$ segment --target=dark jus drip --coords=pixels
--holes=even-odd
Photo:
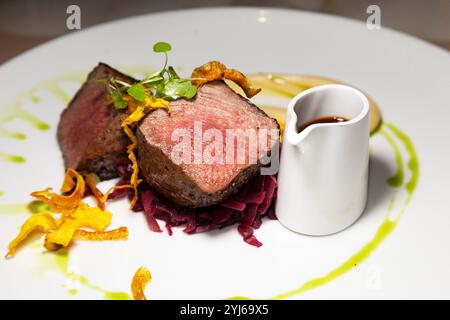
[[[337,123],[349,121],[349,119],[343,117],[337,116],[324,116],[312,120],[303,124],[297,126],[297,131],[300,132],[307,128],[308,127],[314,124],[329,123]]]

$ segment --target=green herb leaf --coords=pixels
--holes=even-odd
[[[197,93],[197,87],[193,85],[190,80],[181,78],[172,66],[168,66],[168,52],[172,50],[171,44],[165,42],[158,42],[153,45],[153,51],[159,53],[163,53],[165,57],[164,65],[160,71],[132,85],[126,82],[110,77],[106,77],[98,80],[99,83],[103,83],[107,86],[110,97],[116,109],[124,109],[128,107],[128,101],[123,98],[124,91],[128,94],[127,99],[130,97],[138,101],[145,101],[146,97],[153,96],[169,100],[175,100],[181,98],[192,99]]]
[[[153,45],[153,51],[159,53],[165,53],[171,51],[172,48],[170,44],[166,42],[158,42]]]
[[[164,98],[174,100],[181,98],[192,99],[195,95],[198,89],[189,80],[185,79],[173,79],[166,82],[164,87],[160,91],[160,95]]]
[[[185,89],[184,98],[189,99],[191,99],[195,97],[197,93],[197,87],[190,82],[189,80],[190,86]]]
[[[170,78],[180,79],[179,75],[176,73],[175,69],[171,66],[170,65],[167,69],[167,73],[168,72]]]
[[[152,76],[141,81],[139,82],[142,84],[150,84],[156,82],[158,82],[165,79],[163,77],[159,75],[159,72],[156,76]]]
[[[141,83],[137,83],[128,88],[127,92],[130,96],[139,101],[144,101],[147,96],[147,94],[145,90],[145,88]]]
[[[164,91],[165,85],[164,80],[154,83],[151,84],[151,87],[153,91],[155,96],[159,98],[163,98],[165,95]]]
[[[117,109],[123,109],[127,108],[128,104],[126,100],[123,99],[123,96],[119,89],[111,93],[111,98],[113,102],[114,107]]]

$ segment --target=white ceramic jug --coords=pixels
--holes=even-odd
[[[299,233],[310,235],[325,235],[335,233],[349,226],[359,218],[365,208],[367,195],[368,181],[369,145],[369,102],[363,93],[351,87],[337,84],[330,84],[312,88],[301,93],[291,100],[288,107],[286,123],[282,146],[278,182],[279,183],[276,208],[277,217],[284,226]],[[336,116],[345,118],[349,121],[342,122],[313,124],[298,132],[299,127],[318,118]]]

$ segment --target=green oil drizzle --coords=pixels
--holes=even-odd
[[[22,133],[10,131],[2,127],[0,127],[0,136],[13,139],[24,140],[26,139],[26,135]],[[1,121],[0,124],[1,126]]]
[[[386,127],[390,129],[394,134],[403,144],[409,156],[408,167],[411,172],[411,178],[406,184],[405,188],[409,195],[406,204],[408,204],[417,186],[418,181],[420,174],[420,168],[418,156],[413,143],[411,139],[404,133],[394,125],[390,123],[385,123]]]
[[[395,204],[396,203],[397,191],[395,190],[392,195],[389,201],[388,208],[388,212],[392,212]]]
[[[35,200],[37,201],[32,201],[29,203],[10,204],[6,204],[0,205],[0,215],[11,215],[27,213],[32,214],[45,212],[49,212],[50,211],[50,207],[42,201],[39,201]]]
[[[323,276],[315,278],[306,282],[296,289],[277,295],[271,298],[276,300],[288,298],[297,295],[306,291],[312,290],[322,286],[330,282],[347,273],[366,260],[384,241],[394,230],[403,214],[406,207],[409,203],[417,185],[419,177],[419,162],[416,150],[410,138],[398,128],[391,124],[384,124],[382,125],[388,127],[403,144],[409,156],[408,167],[411,173],[411,178],[404,186],[408,196],[405,201],[402,209],[395,219],[390,219],[390,211],[386,216],[383,222],[378,228],[375,234],[371,240],[363,246],[360,250],[341,265],[333,269],[327,274]],[[399,149],[395,142],[391,143],[388,137],[391,137],[385,132],[383,135],[388,141],[395,153]],[[396,191],[392,197],[389,204],[388,210],[391,211],[394,206]],[[235,296],[228,299],[245,300],[252,298],[243,296]],[[403,166],[403,162],[399,163]]]
[[[25,111],[21,108],[18,108],[13,116],[18,119],[20,119],[28,123],[36,129],[42,131],[48,130],[50,128],[49,124],[45,123],[35,116]]]
[[[67,104],[71,100],[71,96],[59,85],[63,82],[74,82],[81,85],[85,80],[88,73],[87,71],[77,72],[71,73],[57,77],[47,81],[45,81],[37,85],[31,90],[26,95],[31,98],[36,97],[34,94],[37,90],[42,89],[47,91],[54,95],[58,100],[64,104]]]
[[[272,298],[278,300],[288,298],[306,291],[308,291],[324,285],[332,281],[348,272],[367,259],[378,247],[392,232],[398,223],[398,219],[394,220],[390,220],[388,215],[379,227],[376,233],[370,241],[362,247],[359,251],[338,267],[329,272],[327,275],[310,280],[305,283],[299,288],[276,296]]]
[[[63,103],[66,104],[70,101],[71,98],[66,91],[61,88],[57,83],[51,82],[53,83],[48,83],[43,86],[43,88],[51,93],[59,100]]]
[[[29,212],[33,214],[36,213],[49,212],[51,211],[50,206],[42,201],[36,200],[34,200],[27,204],[26,207]]]
[[[47,253],[45,254],[50,254],[52,255],[54,259],[53,262],[53,266],[54,266],[60,271],[64,273],[66,273],[68,268],[69,262],[69,255],[67,250],[66,250],[63,249],[58,252],[51,254],[53,253]]]
[[[49,129],[50,125],[40,119],[32,114],[24,110],[23,105],[23,100],[27,98],[31,100],[34,104],[38,104],[42,100],[36,94],[37,91],[41,89],[46,90],[52,94],[63,103],[67,103],[70,99],[70,95],[58,85],[62,81],[74,81],[78,83],[82,83],[85,73],[74,73],[43,82],[22,94],[13,102],[8,105],[5,109],[1,110],[0,121],[0,136],[6,138],[24,140],[27,138],[25,134],[9,130],[5,127],[8,123],[16,119],[21,120],[29,124],[37,130],[44,131]],[[24,162],[25,158],[18,156],[8,156],[8,154],[2,152],[0,155],[0,160],[16,162]]]
[[[11,131],[5,128],[6,124],[16,119],[19,119],[28,123],[33,127],[38,130],[43,131],[49,129],[49,125],[39,119],[35,116],[25,111],[22,106],[21,99],[22,98],[18,98],[15,103],[10,105],[4,110],[2,110],[2,114],[0,117],[0,136],[3,137],[13,139],[24,140],[27,138],[25,134],[18,132]],[[25,163],[25,158],[21,156],[17,155],[11,155],[4,152],[0,152],[0,160],[15,163]]]
[[[28,213],[31,214],[44,212],[48,212],[50,211],[50,207],[45,203],[44,202],[35,200],[36,201],[32,201],[29,203],[22,203],[4,204],[0,205],[0,215],[8,215]]]
[[[78,281],[81,285],[94,291],[102,293],[104,295],[104,299],[109,300],[131,300],[131,298],[129,294],[125,292],[113,292],[107,291],[96,285],[91,284],[86,278],[80,275],[74,274],[72,273],[68,275],[73,279],[73,280]],[[71,294],[76,294],[79,292],[75,289],[69,290],[70,295]]]
[[[48,130],[50,126],[35,116],[31,114],[23,109],[22,101],[26,95],[23,95],[18,98],[11,104],[2,111],[2,115],[0,117],[0,135],[4,137],[23,140],[27,138],[23,133],[10,131],[4,127],[6,124],[14,120],[19,119],[30,124],[34,128],[38,130],[43,131]]]
[[[394,220],[390,220],[388,214],[383,222],[379,227],[374,237],[355,254],[342,264],[324,276],[307,281],[298,288],[275,296],[268,299],[278,300],[285,299],[322,286],[334,280],[353,269],[367,259],[377,248],[392,232],[398,223],[398,219]],[[229,298],[229,299],[238,300],[247,300],[252,298],[238,296]]]
[[[0,160],[2,160],[13,163],[23,163],[25,162],[25,158],[21,156],[17,155],[13,155],[2,152],[0,152]]]
[[[33,103],[36,104],[40,103],[41,100],[40,97],[37,96],[33,94],[29,96],[31,97],[30,98]]]
[[[0,215],[12,215],[24,213],[29,212],[26,204],[3,204],[5,205],[0,205]]]
[[[74,283],[78,283],[83,286],[94,291],[98,292],[103,294],[104,299],[111,300],[130,300],[131,298],[129,294],[125,292],[114,292],[108,291],[98,286],[93,284],[85,277],[79,274],[69,271],[69,255],[67,250],[62,250],[56,253],[47,253],[44,255],[51,255],[53,259],[51,263],[50,262],[50,267],[53,267],[63,274],[68,277],[68,279]],[[68,289],[68,293],[74,295],[78,293],[78,289]]]
[[[383,136],[388,142],[394,151],[394,155],[397,169],[395,174],[387,179],[386,181],[390,186],[395,187],[397,188],[402,186],[404,181],[403,159],[402,156],[401,152],[394,139],[388,134],[385,131],[381,130],[380,132]]]

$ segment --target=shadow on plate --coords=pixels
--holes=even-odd
[[[391,188],[386,182],[390,175],[392,170],[389,166],[388,160],[371,153],[369,161],[369,178],[368,195],[367,204],[362,217],[366,216],[368,214],[379,211],[380,209],[385,210],[387,206],[391,192]]]

